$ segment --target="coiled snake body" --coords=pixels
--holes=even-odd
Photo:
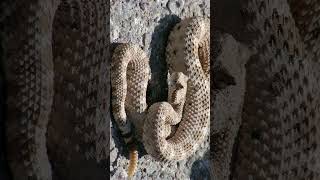
[[[146,98],[146,93],[147,83],[150,77],[150,70],[147,57],[138,46],[130,44],[123,44],[117,47],[113,56],[112,63],[111,77],[112,87],[112,104],[114,117],[124,136],[127,143],[132,143],[130,123],[128,119],[130,119],[136,129],[137,137],[142,137],[142,141],[146,150],[150,154],[156,159],[162,161],[177,161],[189,157],[205,139],[209,129],[210,98],[209,89],[209,21],[205,18],[188,18],[177,24],[170,34],[167,49],[167,63],[169,68],[168,77],[169,92],[168,97],[168,102],[161,102],[151,105],[147,111]]]

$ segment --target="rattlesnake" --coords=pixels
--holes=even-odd
[[[269,179],[320,179],[319,144],[319,127],[320,105],[318,62],[317,28],[319,28],[317,19],[319,3],[315,1],[275,0],[248,0],[243,2],[243,15],[246,21],[247,28],[246,33],[250,33],[253,38],[250,45],[257,50],[246,64],[246,92],[243,100],[242,120],[237,139],[238,144],[234,146],[234,151],[230,152],[234,157],[228,167],[224,166],[224,159],[213,159],[218,165],[212,168],[226,168],[215,171],[221,172],[220,179],[252,179],[256,180]],[[226,141],[215,142],[215,149],[225,148]],[[221,135],[227,141],[235,141],[235,139],[230,139]],[[314,14],[311,18],[308,14]]]
[[[109,151],[108,141],[109,133],[106,119],[108,110],[108,82],[106,78],[108,59],[108,34],[106,20],[108,9],[107,2],[102,0],[91,1],[71,0],[43,0],[21,1],[1,1],[1,9],[5,12],[1,18],[1,34],[3,39],[4,59],[8,97],[7,104],[6,134],[7,140],[7,157],[14,180],[35,179],[39,180],[62,179],[101,179],[110,178],[107,170],[109,166],[107,159]]]
[[[147,84],[150,77],[150,72],[149,61],[146,55],[137,45],[129,44],[123,44],[118,46],[115,50],[112,60],[111,78],[112,86],[112,104],[114,117],[127,143],[130,144],[135,143],[131,136],[132,132],[131,123],[134,124],[136,137],[143,143],[146,150],[151,156],[160,161],[178,161],[186,158],[192,155],[208,133],[210,108],[209,103],[210,98],[209,91],[209,69],[210,65],[209,60],[209,21],[205,18],[195,17],[197,18],[188,18],[177,24],[172,31],[169,37],[167,48],[168,79],[169,89],[168,102],[161,102],[153,104],[147,110],[146,97]]]

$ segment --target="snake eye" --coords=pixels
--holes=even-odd
[[[179,90],[183,88],[183,85],[179,83],[177,85],[177,90]]]

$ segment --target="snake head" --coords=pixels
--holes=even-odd
[[[187,84],[188,78],[184,73],[180,72],[173,72],[172,74],[168,73],[168,79],[167,77],[168,85],[168,91],[169,89],[168,96],[168,102],[174,105],[182,105],[182,107],[184,103],[186,98],[187,88]]]

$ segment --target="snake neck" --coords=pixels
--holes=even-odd
[[[169,103],[177,114],[178,119],[181,119],[182,117],[184,105],[185,104],[184,102],[174,103],[169,101]]]

